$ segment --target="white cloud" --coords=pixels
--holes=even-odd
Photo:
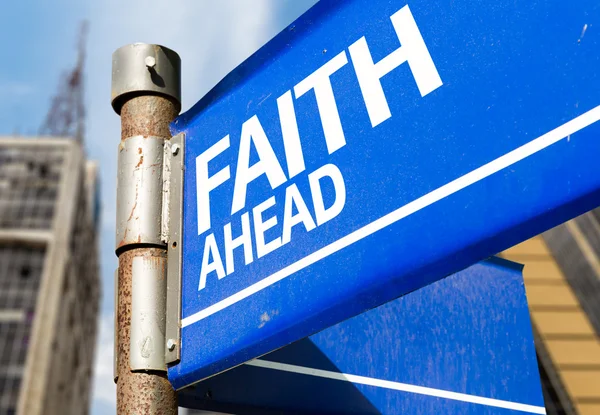
[[[182,59],[183,109],[189,108],[219,80],[271,38],[288,23],[281,21],[279,11],[287,4],[279,0],[252,0],[155,1],[136,0],[132,1],[108,0],[103,2],[93,2],[89,5],[90,27],[86,84],[87,92],[88,122],[87,143],[89,156],[100,162],[103,200],[103,217],[101,244],[104,259],[102,264],[104,303],[95,369],[92,414],[97,415],[115,412],[115,387],[112,380],[113,328],[112,304],[113,300],[113,273],[116,266],[114,255],[114,225],[116,185],[116,163],[117,145],[120,138],[120,121],[110,107],[111,57],[113,51],[123,45],[136,42],[158,43],[178,51]],[[315,0],[304,0],[307,6]]]

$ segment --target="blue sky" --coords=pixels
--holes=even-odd
[[[88,112],[86,146],[89,158],[100,161],[103,213],[100,236],[103,289],[102,312],[96,362],[92,415],[114,413],[115,395],[112,379],[113,272],[117,264],[114,249],[116,168],[116,154],[120,125],[118,116],[113,112],[110,103],[111,54],[117,47],[134,42],[159,43],[176,50],[182,58],[183,111],[187,110],[220,79],[313,4],[317,0],[265,0],[127,1],[111,0],[99,1],[63,0],[43,1],[22,0],[4,3],[0,15],[0,135],[35,135],[44,118],[62,73],[72,67],[76,58],[76,38],[81,20],[86,18],[90,24],[86,73],[86,104]]]

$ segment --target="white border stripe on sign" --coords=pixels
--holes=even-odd
[[[250,286],[200,311],[182,319],[182,327],[188,326],[206,318],[260,291],[317,262],[394,223],[433,204],[518,162],[550,146],[600,120],[600,105],[547,133],[488,163],[434,190],[322,248]]]
[[[287,364],[257,359],[246,363],[246,365],[295,373],[336,380],[345,381],[353,383],[378,387],[399,391],[412,393],[482,405],[519,411],[536,414],[546,414],[545,408],[540,406],[536,406],[489,398],[437,389],[396,382],[369,377],[329,371]]]

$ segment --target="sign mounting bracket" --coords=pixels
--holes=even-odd
[[[167,282],[166,324],[165,341],[165,361],[167,365],[176,364],[181,358],[181,277],[182,251],[181,244],[183,208],[183,188],[185,141],[185,134],[181,133],[173,137],[170,141],[166,141],[164,149],[163,184],[163,226],[162,233],[163,241],[168,245]]]

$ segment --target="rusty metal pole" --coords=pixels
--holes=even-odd
[[[177,401],[176,394],[167,378],[165,359],[166,256],[167,248],[162,234],[163,154],[165,141],[171,138],[169,124],[180,112],[180,58],[175,52],[159,45],[133,44],[117,49],[113,54],[112,107],[121,117],[121,140],[119,144],[117,210],[116,253],[119,259],[115,328],[115,380],[117,384],[117,413],[121,415],[143,415],[150,414],[177,415]]]

